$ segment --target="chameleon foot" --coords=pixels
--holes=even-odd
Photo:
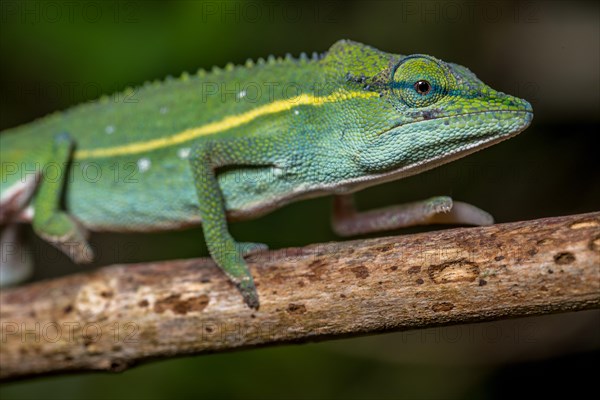
[[[65,213],[62,212],[53,214],[50,218],[40,223],[34,220],[34,228],[40,236],[71,258],[75,263],[80,264],[89,263],[93,261],[94,256],[93,251],[87,240],[87,231],[79,227],[77,223]]]
[[[437,214],[443,213],[447,213],[451,211],[453,207],[453,201],[450,197],[446,196],[438,196],[422,201],[421,218],[425,219],[430,218]],[[412,204],[419,204],[419,202],[415,202],[417,203]]]
[[[243,298],[244,302],[252,309],[258,309],[259,305],[259,299],[255,284],[250,271],[243,257],[250,253],[260,251],[266,249],[266,245],[260,243],[246,242],[236,242],[232,240],[228,240],[219,248],[209,248],[211,255],[221,269],[229,278],[231,282],[235,284]]]
[[[248,276],[243,278],[238,282],[236,282],[236,286],[242,295],[244,301],[249,307],[253,309],[258,310],[260,304],[258,294],[252,277]]]
[[[432,214],[428,223],[437,224],[453,224],[466,225],[483,226],[492,225],[494,221],[493,217],[485,211],[479,208],[467,203],[455,201],[448,210],[443,212]]]

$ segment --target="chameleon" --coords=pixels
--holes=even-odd
[[[276,57],[227,66],[145,84],[137,89],[128,88],[118,97],[104,97],[0,133],[1,176],[0,221],[3,243],[21,246],[16,228],[30,223],[35,233],[80,264],[93,260],[93,250],[88,241],[90,232],[141,232],[166,231],[201,225],[210,256],[239,290],[246,305],[257,310],[260,304],[256,286],[243,256],[267,248],[263,243],[237,242],[229,232],[228,222],[256,218],[294,201],[328,195],[333,197],[332,227],[338,235],[348,236],[425,224],[492,225],[493,216],[475,206],[443,196],[367,211],[356,210],[352,194],[367,187],[417,174],[515,136],[529,126],[533,117],[532,106],[525,100],[491,89],[465,67],[423,54],[403,55],[388,53],[354,41],[340,40],[322,54]],[[21,279],[28,265],[13,247],[4,249],[2,272],[5,283]]]

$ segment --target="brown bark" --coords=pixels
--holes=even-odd
[[[45,281],[3,291],[0,295],[0,379],[11,379],[68,371],[101,370],[122,370],[140,361],[193,353],[203,353],[286,342],[298,342],[381,331],[413,329],[442,325],[596,308],[600,307],[600,212],[504,224],[487,227],[453,229],[403,236],[313,245],[302,248],[266,252],[247,257],[257,282],[261,303],[258,312],[247,308],[236,290],[209,259],[108,266],[93,272]]]

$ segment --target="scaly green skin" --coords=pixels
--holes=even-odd
[[[179,228],[201,222],[211,255],[240,288],[248,305],[259,306],[252,278],[240,254],[261,247],[253,244],[238,245],[228,233],[226,220],[257,217],[296,199],[334,193],[349,193],[377,183],[414,174],[488,146],[518,133],[528,126],[533,116],[529,102],[495,91],[481,82],[466,68],[423,55],[404,56],[389,54],[355,42],[339,41],[322,57],[276,60],[188,76],[147,85],[138,90],[76,107],[0,134],[2,203],[13,204],[0,214],[0,224],[32,220],[31,214],[22,211],[29,204],[34,205],[33,223],[38,233],[65,251],[59,242],[69,240],[85,245],[85,231],[153,231]],[[24,184],[24,172],[43,169],[48,163],[67,164],[68,179],[50,183],[51,178],[42,178],[37,197],[31,201],[14,192]],[[419,81],[428,81],[430,90],[420,94],[414,85]],[[57,198],[64,190],[65,210],[61,212]],[[65,157],[68,146],[75,146],[75,152]],[[61,147],[55,143],[66,138],[70,142]],[[8,200],[20,197],[18,207]]]

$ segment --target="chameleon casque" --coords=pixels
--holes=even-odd
[[[237,286],[250,307],[259,308],[258,293],[242,255],[267,247],[257,243],[237,243],[228,231],[228,221],[255,218],[295,200],[334,194],[333,229],[344,236],[420,224],[443,223],[482,225],[494,223],[490,215],[475,207],[443,196],[366,212],[355,211],[350,193],[372,185],[412,175],[456,159],[516,135],[528,126],[534,116],[529,102],[491,89],[466,68],[421,54],[405,56],[383,52],[363,44],[341,40],[322,55],[276,58],[234,66],[144,85],[133,92],[135,101],[114,101],[105,97],[6,131],[0,134],[2,242],[15,246],[24,244],[15,239],[17,224],[31,223],[35,232],[79,263],[90,262],[94,255],[87,241],[89,231],[148,231],[171,230],[201,224],[211,257]],[[10,254],[3,245],[1,276],[5,284],[23,278],[27,260]]]

